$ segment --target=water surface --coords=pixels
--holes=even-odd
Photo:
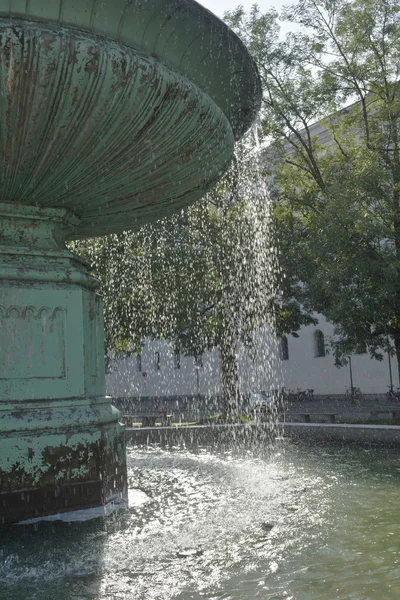
[[[57,598],[63,600],[254,600],[332,600],[336,599],[381,600],[400,598],[400,453],[393,450],[331,446],[303,447],[284,442],[255,455],[249,451],[216,453],[201,449],[195,452],[180,449],[136,448],[128,450],[131,507],[105,519],[98,519],[84,523],[41,523],[35,526],[13,526],[1,530],[0,551],[0,599],[43,600]]]

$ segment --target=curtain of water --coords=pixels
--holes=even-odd
[[[112,369],[118,369],[120,357],[138,352],[147,339],[171,340],[177,352],[191,356],[199,356],[214,349],[211,371],[221,373],[214,387],[209,386],[207,394],[221,398],[219,409],[236,413],[244,393],[280,388],[274,322],[278,301],[279,263],[270,201],[263,171],[262,146],[252,131],[236,150],[230,171],[203,200],[171,217],[143,227],[138,232],[128,232],[86,242],[83,249],[100,278],[105,307],[106,343],[114,357]],[[126,396],[135,394],[129,383],[129,371],[137,377],[136,360],[124,369]],[[173,392],[173,382],[161,378],[157,395],[168,396]]]

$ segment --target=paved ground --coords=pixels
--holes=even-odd
[[[397,406],[400,412],[400,401],[389,400],[384,395],[380,398],[368,396],[358,404],[354,404],[343,397],[333,398],[315,399],[305,402],[296,401],[289,404],[285,421],[304,421],[304,417],[301,417],[302,413],[312,413],[312,422],[325,422],[329,421],[324,415],[316,416],[315,413],[336,413],[336,422],[341,423],[370,420],[388,420],[393,416],[389,413],[371,416],[371,410],[393,406]],[[131,400],[125,405],[117,405],[124,414],[135,414],[145,410],[159,411],[161,406],[166,409],[167,413],[173,415],[172,421],[179,421],[179,416],[184,421],[196,421],[204,417],[217,414],[221,410],[216,402],[208,401],[197,402],[193,400],[185,405],[176,401],[170,402],[165,399],[159,401],[156,408],[153,399],[141,399],[140,403]]]
[[[294,420],[293,421],[301,420],[301,413],[313,413],[312,421],[319,422],[327,422],[327,418],[322,414],[317,416],[317,413],[336,413],[336,422],[341,423],[357,421],[362,421],[370,419],[377,420],[386,420],[392,417],[390,412],[383,413],[378,415],[371,415],[371,411],[396,407],[400,412],[400,401],[395,401],[387,399],[381,399],[367,398],[354,405],[350,400],[340,399],[327,399],[302,402],[297,401],[289,404],[288,407],[286,421]]]

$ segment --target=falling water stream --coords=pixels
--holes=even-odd
[[[396,450],[342,446],[296,445],[284,439],[246,450],[240,446],[204,448],[145,446],[128,447],[129,506],[108,516],[84,521],[43,521],[29,525],[15,525],[0,528],[0,600],[190,600],[397,600],[400,596],[400,455]],[[228,293],[238,271],[248,276],[239,280],[249,286],[244,290],[245,302],[235,320],[242,326],[249,305],[263,307],[266,294],[274,295],[267,278],[277,270],[276,252],[269,237],[268,207],[264,189],[254,177],[254,168],[248,168],[249,187],[243,186],[247,196],[253,199],[246,207],[242,224],[247,250],[256,257],[251,265],[242,247],[232,259],[235,266],[227,286]],[[263,345],[248,376],[250,387],[254,387],[266,372],[273,387],[279,387],[279,377],[276,372],[276,354],[271,344]],[[124,290],[133,288],[135,269],[124,266],[118,244],[116,268],[109,281],[111,301],[118,282]],[[149,295],[149,277],[143,277],[143,299]],[[146,271],[145,259],[139,255],[136,265]],[[209,252],[204,238],[204,246],[193,244],[193,248]]]
[[[131,447],[128,451],[130,491],[130,507],[115,513],[111,517],[76,523],[44,522],[34,525],[3,528],[0,539],[0,598],[6,600],[84,600],[248,600],[258,598],[266,600],[325,600],[342,599],[367,600],[400,598],[400,514],[398,502],[400,487],[400,457],[398,451],[344,446],[305,447],[282,441],[257,453],[237,449],[220,453],[204,448],[191,449],[151,447]]]
[[[129,506],[102,517],[83,520],[57,520],[0,527],[0,600],[398,600],[400,596],[400,459],[399,450],[332,445],[299,445],[283,438],[260,447],[193,447],[128,446]],[[227,306],[234,295],[237,308],[230,325],[244,345],[247,321],[261,324],[252,313],[263,310],[276,295],[277,253],[271,233],[270,208],[260,166],[251,153],[238,180],[239,198],[249,200],[242,212],[241,228],[225,240],[225,250],[230,262],[225,281],[216,290]],[[132,242],[134,234],[126,234],[126,247],[134,250],[124,263],[119,236],[113,236],[103,255],[89,242],[86,251],[100,262],[108,252],[115,252],[115,263],[106,269],[109,278],[104,288],[110,347],[117,345],[112,333],[134,339],[149,335],[148,323],[132,323],[132,332],[124,329],[128,320],[112,317],[119,291],[125,292],[124,309],[146,306],[146,318],[160,328],[157,299],[150,288],[151,265]],[[264,321],[270,328],[247,376],[249,387],[279,387],[271,320],[264,311]],[[156,236],[162,280],[160,301],[164,303],[170,278],[165,274],[173,258],[180,262],[182,257],[161,252],[171,228]],[[194,257],[207,265],[211,252],[208,229],[202,238],[189,238]],[[165,320],[172,321],[177,298],[171,294],[171,309]],[[203,351],[217,344],[204,333]],[[136,288],[137,294],[125,293]],[[269,335],[272,343],[264,345]]]

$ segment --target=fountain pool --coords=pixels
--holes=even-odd
[[[400,454],[398,450],[341,446],[303,446],[283,441],[256,454],[246,451],[215,453],[201,448],[194,451],[179,448],[137,447],[128,449],[128,471],[131,506],[107,518],[75,523],[45,522],[29,526],[14,525],[3,528],[0,538],[0,598],[16,600],[84,600],[254,600],[315,600],[352,599],[356,600],[395,599],[400,598],[400,552],[399,531]]]

